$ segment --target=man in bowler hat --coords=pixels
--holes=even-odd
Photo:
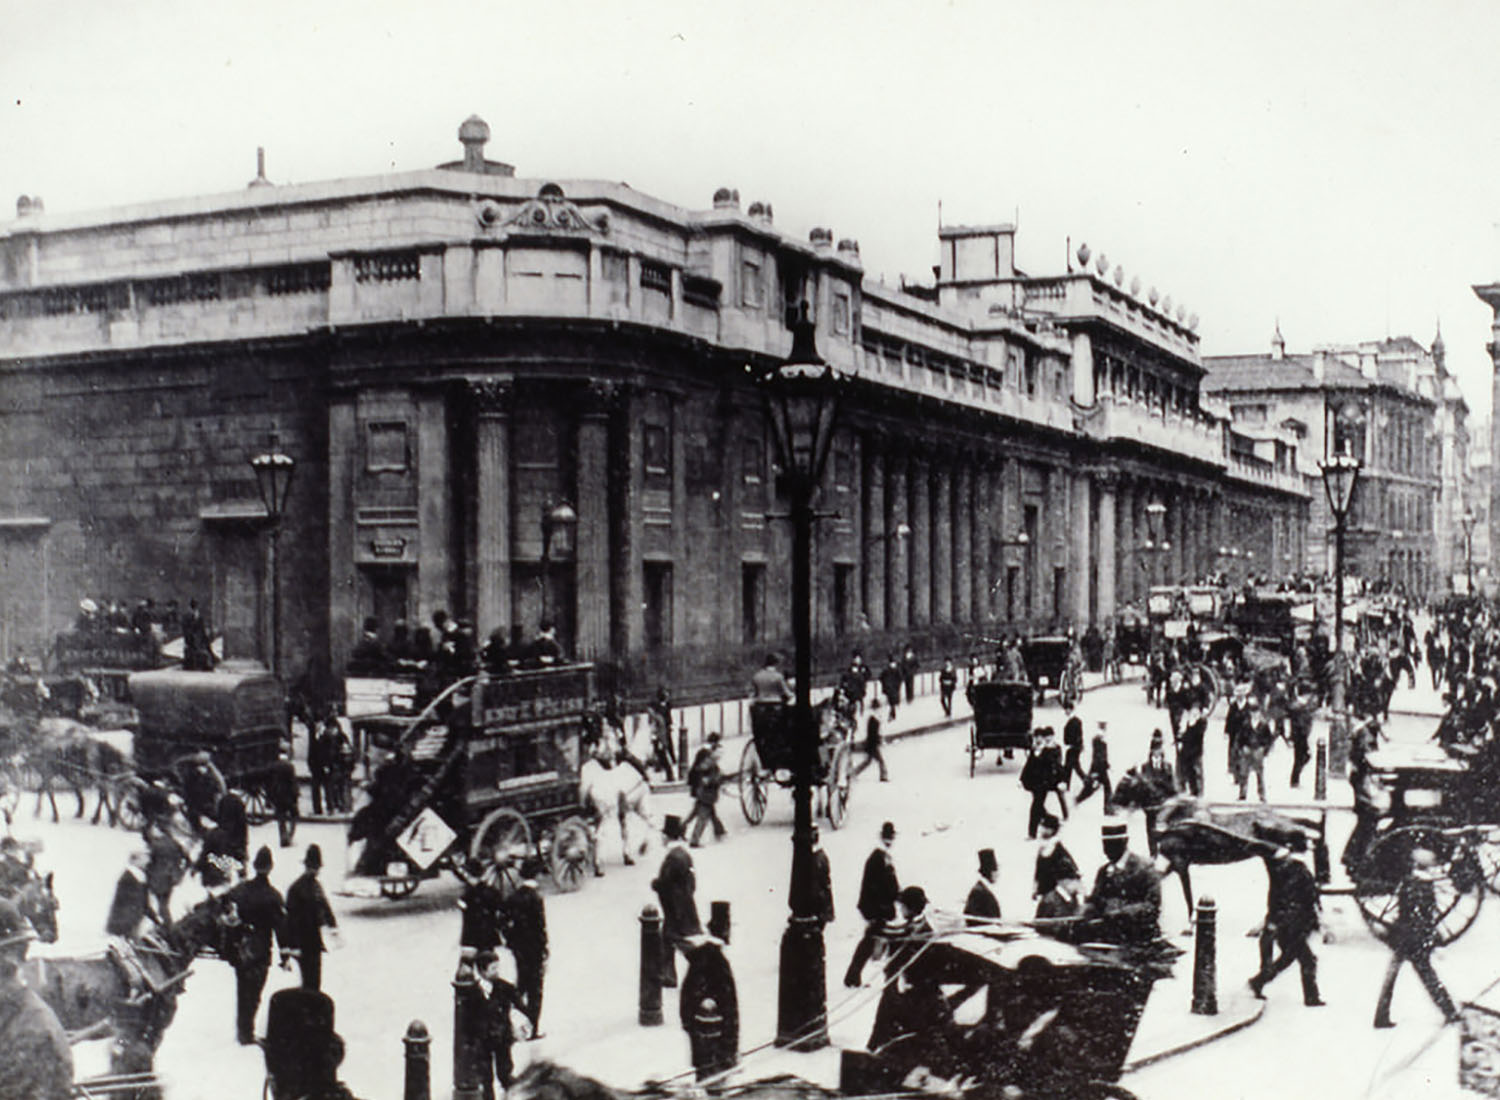
[[[676,951],[687,953],[690,938],[703,932],[695,902],[695,877],[692,857],[684,841],[683,819],[675,815],[666,815],[663,831],[668,846],[657,877],[652,883],[653,890],[657,893],[662,912],[662,985],[671,989],[677,986],[675,959]]]
[[[321,989],[321,956],[325,949],[322,928],[337,929],[337,923],[318,878],[322,865],[321,850],[316,843],[308,847],[304,861],[304,872],[290,887],[286,896],[286,935],[282,942],[282,957],[293,955],[297,958],[302,980],[302,988],[315,991]]]
[[[234,887],[227,896],[234,908],[238,933],[230,956],[236,975],[237,1009],[237,1035],[240,1045],[253,1045],[255,1017],[268,974],[272,956],[271,944],[273,936],[281,947],[286,947],[285,912],[282,896],[268,880],[274,859],[269,848],[262,846],[256,853],[253,861],[254,877]]]

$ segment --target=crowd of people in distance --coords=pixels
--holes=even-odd
[[[346,668],[346,675],[358,677],[413,677],[436,693],[445,686],[482,670],[491,675],[503,675],[520,669],[549,667],[567,661],[554,621],[543,621],[536,637],[527,640],[518,624],[508,632],[496,627],[482,647],[478,645],[472,621],[456,619],[440,608],[431,613],[431,627],[420,626],[413,630],[406,620],[395,621],[388,636],[382,636],[382,624],[375,616],[364,619],[361,637],[352,650]]]
[[[211,670],[218,662],[212,650],[211,631],[196,599],[190,599],[185,612],[175,597],[160,605],[151,597],[139,597],[132,608],[121,600],[86,596],[79,601],[79,610],[72,628],[72,642],[87,644],[90,640],[111,637],[133,639],[150,647],[154,655],[159,658],[161,647],[181,637],[183,648],[183,668],[191,670]],[[58,646],[65,644],[65,639],[59,639]]]

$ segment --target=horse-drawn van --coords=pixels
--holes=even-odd
[[[593,833],[581,814],[580,778],[585,720],[593,702],[593,667],[581,664],[466,678],[452,685],[406,723],[385,760],[376,767],[367,802],[356,811],[348,831],[351,842],[361,843],[354,874],[376,880],[384,897],[409,896],[422,881],[467,858],[496,867],[503,874],[514,875],[523,856],[542,855],[560,889],[576,890],[593,867]]]

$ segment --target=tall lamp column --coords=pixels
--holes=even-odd
[[[1466,594],[1470,596],[1474,595],[1472,560],[1472,542],[1473,530],[1478,518],[1471,508],[1466,507],[1461,519],[1465,537]]]
[[[296,464],[293,458],[280,450],[278,435],[273,431],[269,436],[267,451],[252,456],[249,460],[266,513],[269,526],[269,569],[271,580],[271,672],[279,677],[281,670],[280,646],[281,642],[279,539],[286,501]]]
[[[545,509],[541,520],[542,540],[541,565],[541,610],[539,626],[545,626],[552,619],[552,553],[554,537],[559,531],[566,535],[576,529],[578,522],[577,511],[568,502],[560,502]]]
[[[791,606],[795,656],[795,686],[789,730],[795,745],[793,857],[789,893],[790,919],[781,941],[776,1045],[807,1051],[827,1046],[826,961],[812,838],[812,789],[818,758],[817,733],[811,707],[812,653],[811,621],[813,504],[834,434],[841,384],[839,375],[817,355],[813,325],[804,306],[791,324],[793,344],[788,360],[760,377],[767,418],[779,457],[792,527]]]
[[[1335,602],[1333,704],[1334,713],[1330,749],[1330,770],[1340,777],[1346,772],[1348,753],[1346,719],[1344,712],[1344,698],[1348,669],[1342,643],[1343,625],[1345,542],[1348,513],[1362,465],[1358,459],[1342,451],[1320,465],[1327,501],[1334,520],[1335,546]]]

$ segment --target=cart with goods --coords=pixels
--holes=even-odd
[[[1029,747],[1033,712],[1033,688],[1028,681],[1000,681],[976,682],[967,689],[973,715],[968,748],[970,777],[974,776],[978,757],[985,751],[996,751],[998,764],[1018,749],[1024,751]]]
[[[738,773],[739,801],[746,820],[755,826],[765,817],[771,786],[791,787],[795,783],[798,749],[795,733],[795,708],[780,703],[755,703],[750,708],[752,738],[742,752]],[[814,780],[819,802],[831,826],[839,829],[845,820],[852,784],[852,742],[857,722],[848,708],[839,705],[836,697],[812,708],[812,721],[818,742],[816,770]]]
[[[490,676],[467,677],[450,686],[402,725],[377,765],[365,800],[350,821],[349,840],[358,847],[354,874],[377,881],[382,895],[392,899],[411,895],[423,880],[473,860],[506,881],[515,878],[524,857],[540,857],[561,890],[577,890],[593,871],[593,833],[583,814],[580,794],[583,736],[593,697],[593,665],[575,664]]]

